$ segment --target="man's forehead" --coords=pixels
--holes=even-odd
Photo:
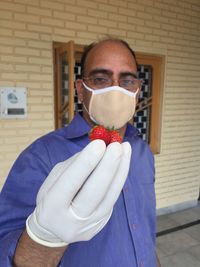
[[[135,59],[128,48],[123,45],[123,44],[111,42],[106,43],[98,44],[90,50],[88,54],[86,59],[86,63],[96,61],[94,62],[100,61],[102,61],[107,62],[111,57],[114,61],[117,58],[123,59],[127,59],[135,63]]]
[[[133,70],[137,69],[137,64],[135,54],[134,52],[127,42],[124,40],[116,38],[110,38],[97,42],[99,43],[93,43],[88,46],[87,47],[85,51],[81,60],[81,76],[83,76],[87,74],[86,72],[92,67],[93,69],[94,65],[98,67],[104,67],[110,63],[114,65],[118,66],[126,61],[127,65],[133,69]],[[118,57],[121,55],[121,58]]]
[[[119,41],[113,40],[106,40],[101,42],[93,46],[93,48],[89,51],[88,56],[91,54],[96,53],[100,51],[101,51],[105,52],[104,51],[108,50],[112,52],[114,48],[115,49],[124,50],[130,53],[131,55],[131,53],[128,48],[124,44]]]

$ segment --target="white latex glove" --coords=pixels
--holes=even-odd
[[[27,220],[26,227],[28,235],[36,242],[49,247],[57,247],[66,245],[72,242],[89,240],[99,232],[105,225],[111,216],[113,207],[121,191],[126,179],[129,169],[131,153],[131,145],[127,142],[120,144],[115,142],[111,144],[106,148],[104,141],[100,140],[95,140],[87,145],[83,150],[67,160],[56,165],[52,170],[41,187],[38,193],[36,203],[36,207],[34,211]]]

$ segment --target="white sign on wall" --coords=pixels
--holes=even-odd
[[[27,117],[27,89],[23,87],[0,87],[0,118],[6,119],[25,118]]]

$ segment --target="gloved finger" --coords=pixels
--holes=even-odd
[[[128,175],[131,157],[132,150],[130,145],[127,141],[122,144],[123,149],[123,153],[121,162],[116,174],[115,178],[113,180],[105,197],[101,203],[96,211],[96,215],[97,217],[101,217],[110,210],[112,209],[120,194],[125,182]]]
[[[96,168],[92,173],[76,196],[73,200],[72,205],[73,210],[81,217],[87,217],[94,212],[98,205],[104,198],[106,193],[112,182],[120,164],[122,151],[122,145],[116,142],[111,144],[107,147],[106,151],[103,157]]]
[[[80,153],[77,153],[73,155],[73,156],[66,160],[61,162],[57,163],[53,168],[43,183],[38,192],[36,201],[37,205],[42,199],[54,185],[58,178],[64,171],[64,170],[68,168],[69,166],[75,159],[78,155]]]
[[[52,199],[50,201],[54,202],[56,197],[57,204],[58,202],[61,205],[69,206],[72,200],[77,193],[80,189],[85,181],[92,172],[96,167],[103,156],[106,148],[104,141],[100,140],[94,140],[85,147],[78,155],[75,160],[71,163],[69,167],[65,169],[49,192],[47,197]]]

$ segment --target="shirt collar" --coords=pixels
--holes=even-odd
[[[69,124],[67,128],[66,126],[66,130],[65,134],[66,138],[70,139],[80,137],[84,135],[88,134],[88,133],[91,129],[91,127],[89,125],[82,116],[78,113],[77,113],[70,124]]]
[[[139,130],[134,127],[134,126],[129,123],[128,122],[125,134],[125,137],[131,137],[140,135]]]

